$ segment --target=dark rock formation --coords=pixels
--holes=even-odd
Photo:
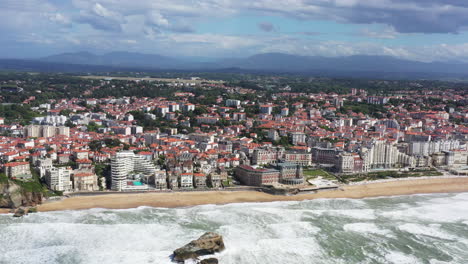
[[[9,182],[0,183],[0,208],[17,208],[21,206],[25,206],[27,207],[31,206],[35,206],[42,203],[43,195],[39,192],[33,192],[25,191],[21,186],[11,181],[7,181]]]
[[[16,209],[14,213],[13,217],[21,217],[27,214],[27,210],[23,208],[19,207],[21,208]]]
[[[214,258],[208,258],[210,259],[205,259],[200,261],[200,264],[216,264],[220,263],[218,261],[218,259]]]
[[[198,239],[192,241],[188,244],[174,251],[174,255],[173,260],[179,262],[183,262],[188,259],[196,259],[201,256],[215,254],[213,253],[219,252],[225,249],[225,248],[222,236],[218,234],[210,232],[207,232]]]

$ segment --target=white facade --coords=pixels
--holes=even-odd
[[[142,156],[134,154],[132,151],[122,151],[114,155],[111,160],[111,172],[112,184],[111,186],[112,190],[121,191],[127,188],[128,175],[133,172],[138,172],[142,173],[146,175],[150,175],[154,174],[156,170],[154,164],[150,161],[146,159]]]
[[[71,174],[72,170],[69,168],[56,168],[54,167],[46,172],[46,176],[45,177],[47,185],[48,183],[49,188],[55,191],[57,191],[68,192],[72,190]]]
[[[239,100],[230,99],[226,100],[226,106],[229,107],[236,107],[240,106],[241,102],[240,100]]]
[[[460,148],[460,142],[457,140],[441,140],[437,141],[423,141],[413,142],[409,143],[409,154],[412,155],[416,155],[429,156],[435,153],[446,151],[456,150]]]

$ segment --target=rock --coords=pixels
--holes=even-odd
[[[14,217],[21,217],[27,214],[27,211],[23,208],[18,208],[15,212],[13,216]]]
[[[218,259],[214,258],[207,258],[209,259],[204,259],[200,261],[200,264],[216,264],[220,263],[218,261]]]
[[[3,208],[13,208],[11,209],[17,208],[21,206],[35,206],[42,203],[43,197],[42,193],[38,192],[31,192],[26,190],[16,183],[10,180],[6,182],[0,182],[0,207]]]
[[[210,232],[206,232],[208,233],[203,234],[199,239],[191,241],[190,243],[180,248],[175,250],[174,253],[173,260],[179,262],[183,262],[188,259],[195,259],[201,256],[215,254],[213,253],[219,252],[225,249],[225,248],[222,236],[218,234]]]

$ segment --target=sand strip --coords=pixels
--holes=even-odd
[[[254,202],[293,201],[298,201],[322,198],[360,198],[386,196],[404,195],[430,193],[468,192],[468,177],[462,178],[429,179],[371,183],[364,185],[343,186],[341,190],[323,191],[311,194],[302,194],[294,196],[276,196],[260,192],[252,191],[236,191],[232,192],[220,191],[194,192],[154,193],[132,194],[131,193],[73,197],[54,202],[49,202],[39,206],[38,211],[50,211],[73,210],[96,208],[121,209],[134,208],[141,206],[162,207],[168,208],[194,206],[208,204],[220,204]]]

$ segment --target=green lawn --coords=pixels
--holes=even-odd
[[[415,171],[401,172],[395,171],[391,171],[371,172],[362,174],[344,175],[340,177],[347,182],[371,181],[376,180],[385,179],[398,178],[417,177],[438,176],[442,176],[443,174],[435,170],[413,170]]]
[[[321,169],[315,169],[311,170],[304,170],[303,173],[304,176],[307,180],[312,178],[316,178],[320,176],[326,179],[332,180],[336,180],[335,176],[332,174]]]

